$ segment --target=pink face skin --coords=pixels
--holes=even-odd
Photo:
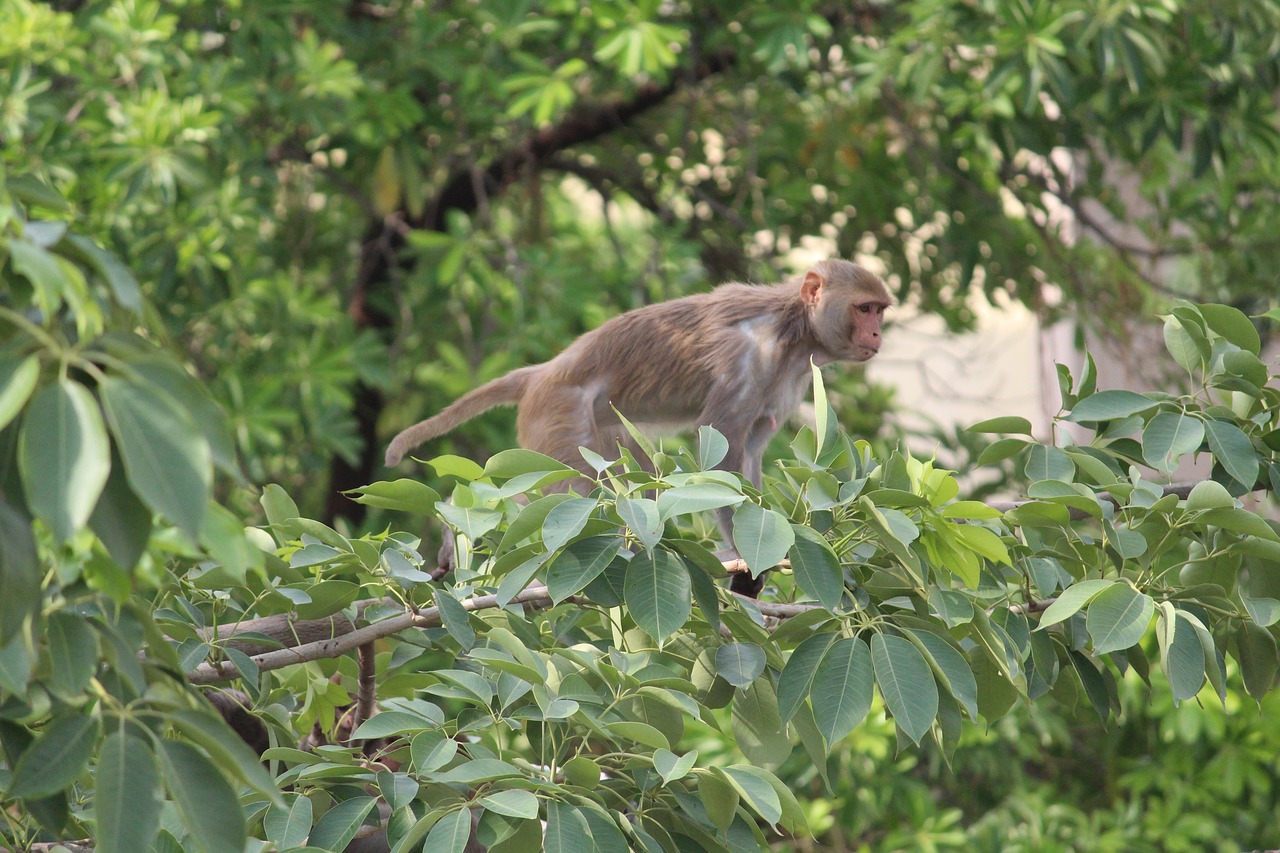
[[[867,361],[878,352],[881,344],[881,327],[888,304],[876,301],[860,301],[854,303],[850,314],[851,320],[851,327],[850,341],[852,345],[853,361]]]

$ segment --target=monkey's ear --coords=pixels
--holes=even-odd
[[[807,305],[816,305],[819,299],[820,293],[826,282],[823,276],[816,271],[810,270],[806,274],[801,286],[800,293],[802,301]]]

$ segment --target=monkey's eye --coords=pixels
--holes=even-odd
[[[872,313],[873,306],[869,304],[862,304],[857,306],[858,311],[864,314],[868,314]]]

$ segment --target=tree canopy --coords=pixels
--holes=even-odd
[[[906,849],[1074,849],[1157,849],[1163,825],[1047,808],[1045,789],[999,764],[999,751],[1069,750],[1083,711],[1112,729],[1169,725],[1188,750],[1158,758],[1168,768],[1229,742],[1203,790],[1126,768],[1124,782],[1161,806],[1189,848],[1262,846],[1280,816],[1273,738],[1204,707],[1254,705],[1275,714],[1280,526],[1267,515],[1280,481],[1280,393],[1267,349],[1276,320],[1278,3],[916,2],[892,4],[441,3],[13,2],[0,9],[0,261],[0,737],[5,846],[65,840],[103,850],[340,850],[370,836],[396,850],[754,850],[769,846]],[[648,447],[651,461],[589,457],[599,487],[589,495],[542,492],[572,471],[512,444],[509,420],[478,421],[411,477],[378,467],[386,437],[483,380],[548,356],[616,312],[732,279],[775,279],[796,248],[842,254],[879,267],[902,300],[966,326],[974,287],[1099,325],[1160,313],[1168,361],[1184,370],[1187,386],[1156,391],[1098,388],[1095,365],[1058,372],[1062,404],[1051,436],[1012,416],[976,423],[962,440],[1018,499],[995,505],[967,493],[966,474],[852,429],[857,389],[814,371],[816,423],[787,433],[762,491],[717,466],[726,447],[715,431]],[[759,602],[728,594],[706,511],[732,506],[744,571],[779,567]],[[929,805],[928,772],[988,781],[953,796],[967,819]],[[443,524],[458,534],[458,570],[441,577],[424,546]],[[214,709],[232,684],[254,736],[238,738]],[[1209,479],[1172,483],[1180,462],[1211,461]]]

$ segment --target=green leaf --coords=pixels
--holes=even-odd
[[[4,590],[0,598],[0,646],[6,645],[20,630],[25,620],[38,610],[41,600],[41,587],[42,575],[36,543],[29,517],[11,505],[0,493],[0,589]]]
[[[1231,343],[1256,356],[1261,352],[1261,342],[1259,334],[1254,325],[1244,313],[1232,306],[1221,304],[1198,304],[1197,308],[1210,329]]]
[[[1271,632],[1264,628],[1249,622],[1242,622],[1236,630],[1237,654],[1246,691],[1260,702],[1272,689],[1280,662],[1277,651],[1277,643]]]
[[[378,482],[365,486],[350,490],[344,494],[353,495],[355,502],[373,507],[408,512],[418,515],[429,516],[433,515],[435,506],[441,499],[439,493],[419,481],[403,478],[388,482]]]
[[[777,691],[780,715],[783,722],[789,722],[807,697],[814,682],[817,670],[828,649],[838,636],[834,633],[824,632],[808,637],[793,650],[783,668],[779,678]]]
[[[186,827],[206,853],[243,853],[246,842],[245,818],[235,791],[204,754],[184,742],[166,739],[160,741],[159,759],[166,784]]]
[[[917,744],[933,723],[938,711],[938,699],[937,686],[929,666],[917,648],[909,641],[901,637],[878,633],[873,635],[871,643],[871,655],[877,684],[888,708],[899,727]]]
[[[699,467],[704,471],[712,469],[724,459],[728,451],[728,441],[724,436],[712,427],[704,425],[698,428],[698,449],[697,458]]]
[[[50,796],[71,786],[86,766],[98,737],[98,719],[72,712],[55,719],[22,753],[13,766],[13,774],[6,793],[7,797],[34,799]],[[15,756],[9,756],[11,763]]]
[[[1096,595],[1117,583],[1114,579],[1093,579],[1076,582],[1066,589],[1042,614],[1036,630],[1040,630],[1068,619],[1086,605]]]
[[[710,772],[698,776],[698,792],[708,816],[716,827],[725,832],[734,819],[739,799],[738,791],[723,772],[717,768],[712,768]]]
[[[62,697],[69,700],[77,698],[88,685],[98,665],[98,646],[95,632],[83,617],[63,611],[52,613],[46,620],[49,662],[52,671],[51,686]]]
[[[783,763],[791,754],[792,745],[787,735],[778,710],[777,699],[771,679],[761,678],[736,691],[733,697],[732,726],[735,741],[745,757],[755,765],[775,767]]]
[[[757,576],[763,571],[777,565],[785,557],[795,541],[795,536],[789,521],[779,513],[765,509],[753,503],[744,503],[738,507],[733,516],[733,545],[750,568],[753,576]]]
[[[494,791],[480,798],[478,804],[486,809],[506,816],[524,819],[536,819],[539,811],[538,799],[532,792],[518,789]]]
[[[592,853],[593,849],[592,835],[586,820],[578,809],[566,803],[551,800],[547,805],[547,813],[543,846],[544,853]]]
[[[1068,482],[1074,478],[1076,467],[1071,458],[1061,449],[1037,444],[1031,446],[1025,469],[1026,476],[1032,481],[1056,480]]]
[[[605,570],[612,560],[618,555],[621,541],[616,535],[602,535],[574,541],[552,560],[546,576],[547,586],[554,602],[558,604],[566,598],[580,591]]]
[[[477,507],[461,507],[442,500],[435,507],[436,512],[449,524],[473,543],[500,524],[503,518],[502,511]]]
[[[906,632],[908,639],[918,643],[939,680],[969,715],[971,721],[976,721],[978,713],[978,690],[972,667],[967,658],[943,638],[926,630]]]
[[[282,526],[287,520],[298,518],[300,514],[296,504],[284,489],[277,484],[271,483],[264,486],[260,502],[267,517],[268,524],[274,527]]]
[[[89,520],[89,524],[118,567],[129,572],[136,566],[148,546],[153,527],[153,515],[129,485],[123,466],[117,454],[112,454],[112,467],[105,487]]]
[[[1182,456],[1198,450],[1205,437],[1205,425],[1199,420],[1180,413],[1164,412],[1153,417],[1144,430],[1142,442],[1144,458],[1149,465],[1156,469],[1167,473],[1176,469]]]
[[[281,849],[304,845],[313,827],[313,804],[310,798],[295,793],[285,794],[285,804],[270,806],[263,820],[263,827],[268,837]]]
[[[1197,325],[1185,322],[1177,316],[1171,315],[1166,317],[1163,329],[1165,344],[1173,360],[1189,372],[1202,370],[1209,361],[1210,353],[1210,345],[1204,333]]]
[[[463,808],[447,814],[434,824],[427,836],[423,849],[441,853],[462,853],[470,836],[471,828],[471,817],[469,809]],[[325,848],[339,850],[345,845],[345,841],[342,846],[332,846]]]
[[[489,458],[483,469],[483,475],[499,479],[505,480],[529,474],[552,474],[557,476],[542,485],[581,475],[577,470],[547,455],[534,451],[521,448],[510,448],[501,451]]]
[[[104,853],[133,853],[147,849],[158,831],[163,798],[160,778],[150,744],[140,738],[119,731],[106,736],[100,749],[95,777],[95,850]]]
[[[598,505],[598,500],[591,498],[572,498],[553,507],[548,514],[542,528],[544,544],[547,550],[554,551],[565,545],[582,531]]]
[[[649,550],[654,549],[662,538],[663,526],[656,501],[645,498],[625,498],[619,497],[616,503],[617,510],[623,521],[645,548]]]
[[[657,498],[657,502],[660,518],[664,521],[680,516],[741,504],[746,499],[742,494],[726,485],[717,483],[697,483],[691,485],[681,486],[661,492]]]
[[[154,511],[178,525],[193,538],[198,538],[210,494],[212,468],[209,444],[187,413],[154,386],[108,375],[100,382],[99,391],[133,491]]]
[[[842,637],[830,645],[814,673],[811,694],[815,722],[830,748],[850,733],[866,716],[872,706],[874,686],[873,666],[870,649],[862,639]]]
[[[1156,406],[1157,402],[1137,393],[1124,390],[1111,390],[1099,392],[1080,401],[1065,419],[1072,422],[1082,423],[1114,420],[1147,411]]]
[[[439,609],[444,626],[451,637],[458,642],[464,652],[470,650],[476,641],[476,633],[470,622],[468,613],[461,602],[446,589],[436,591],[433,602]]]
[[[763,769],[747,765],[732,765],[720,769],[725,777],[736,790],[742,800],[771,826],[776,826],[782,815],[781,801],[772,785],[768,780],[769,774]]]
[[[39,359],[33,355],[19,361],[0,363],[0,430],[8,425],[24,407],[34,391],[39,377]]]
[[[328,850],[342,851],[351,842],[366,817],[376,804],[376,799],[372,797],[357,797],[337,803],[316,821],[309,839],[310,846]],[[466,827],[469,833],[470,823],[468,818]],[[431,835],[427,836],[430,844]],[[432,833],[436,832],[433,826]]]
[[[376,714],[362,723],[350,736],[352,740],[385,738],[413,732],[437,729],[439,722],[404,711],[388,710]]]
[[[735,687],[745,687],[752,683],[763,672],[766,662],[765,650],[753,643],[729,643],[719,647],[716,652],[716,662],[717,674]]]
[[[1032,426],[1029,420],[1023,417],[1011,416],[1003,416],[982,421],[966,428],[965,432],[980,433],[1007,433],[1031,435],[1032,431]]]
[[[1235,502],[1225,487],[1213,480],[1206,480],[1198,483],[1193,487],[1186,500],[1186,508],[1191,511],[1224,508],[1230,509],[1235,507]]]
[[[1249,437],[1233,424],[1218,420],[1209,420],[1204,423],[1210,448],[1215,457],[1231,477],[1245,487],[1252,489],[1256,484],[1260,465],[1258,456]]]
[[[68,379],[61,379],[57,384],[44,387],[37,392],[26,411],[19,440],[19,463],[28,504],[31,510],[48,524],[60,540],[66,540],[85,526],[107,481],[110,469],[110,455],[107,434],[97,403],[88,388]]]
[[[678,756],[668,750],[660,749],[653,754],[654,767],[662,778],[664,785],[668,785],[673,781],[681,779],[688,775],[697,760],[698,754],[697,750],[691,751],[682,756]]]
[[[839,560],[834,551],[823,536],[807,526],[793,525],[794,542],[790,550],[790,558],[795,581],[800,588],[814,597],[825,609],[834,611],[840,604],[845,591],[844,575]]]
[[[692,611],[691,597],[692,593],[691,581],[679,558],[664,549],[641,552],[633,558],[625,580],[624,595],[628,609],[638,625],[660,643],[685,624]]]
[[[1154,611],[1154,602],[1150,596],[1139,592],[1125,583],[1115,583],[1097,594],[1090,601],[1086,618],[1086,627],[1092,639],[1095,655],[1129,648],[1137,644],[1147,629]]]
[[[1032,443],[1024,439],[1004,438],[994,442],[982,450],[976,463],[981,466],[996,464],[1016,454]]]

